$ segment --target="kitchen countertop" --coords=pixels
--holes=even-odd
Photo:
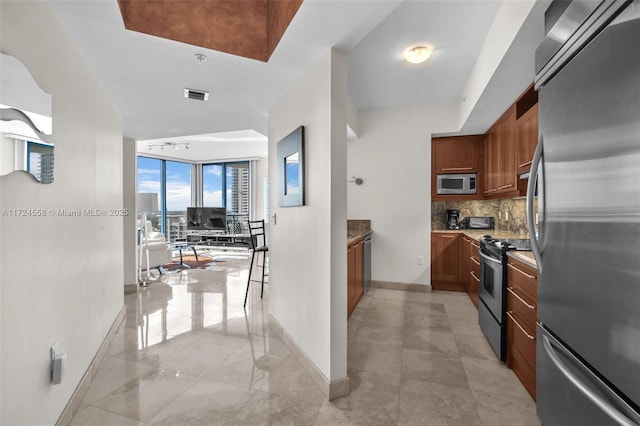
[[[490,235],[495,238],[506,239],[506,238],[517,239],[527,238],[527,236],[519,234],[502,231],[488,230],[470,230],[468,229],[452,230],[445,229],[447,230],[432,230],[433,233],[455,233],[462,234],[477,241],[485,235]],[[536,269],[536,262],[532,252],[530,251],[508,251],[507,254],[512,257]]]
[[[360,231],[348,232],[347,235],[347,247],[349,247],[357,243],[362,240],[365,236],[373,234],[371,230],[367,230],[365,231]]]
[[[520,261],[527,265],[537,269],[537,264],[532,251],[510,251],[506,253],[511,257]]]
[[[368,219],[347,219],[347,248],[357,243],[367,236],[372,234],[371,225],[371,221]]]

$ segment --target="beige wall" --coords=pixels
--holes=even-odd
[[[117,209],[123,207],[123,144],[120,116],[51,9],[48,2],[32,1],[1,1],[0,6],[0,49],[23,62],[40,86],[53,97],[53,128],[55,145],[55,182],[48,185],[38,184],[25,174],[15,173],[0,177],[0,209],[44,209],[48,215],[39,217],[0,216],[0,223],[0,390],[0,423],[4,425],[50,425],[55,423],[98,349],[111,325],[123,306],[123,218],[118,216],[101,216],[61,217],[51,213],[51,209]],[[67,368],[63,383],[55,386],[50,384],[50,346],[56,342],[59,352],[67,352]]]

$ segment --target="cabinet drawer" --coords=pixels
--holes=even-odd
[[[517,288],[520,290],[518,294],[526,293],[529,296],[527,300],[537,300],[537,271],[525,264],[509,259],[507,266],[507,275],[509,286]]]
[[[535,330],[535,325],[537,321],[537,303],[529,294],[524,292],[518,287],[509,285],[507,289],[507,310],[515,312],[518,316],[518,318],[522,318],[525,323],[533,330]]]
[[[532,369],[525,360],[523,356],[520,352],[517,347],[511,346],[509,348],[509,355],[511,362],[511,367],[525,388],[530,394],[535,401],[536,399],[536,374],[535,369]]]
[[[535,328],[532,327],[526,324],[518,314],[512,311],[507,311],[507,332],[509,337],[510,345],[515,346],[529,366],[531,368],[535,371],[536,365],[536,341]]]

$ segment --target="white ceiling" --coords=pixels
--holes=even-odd
[[[203,135],[202,140],[210,141],[213,133],[251,130],[267,135],[267,113],[305,72],[333,47],[346,51],[349,57],[349,91],[358,109],[397,107],[445,101],[459,101],[481,47],[500,4],[499,0],[447,1],[416,0],[412,1],[384,0],[305,0],[268,63],[262,62],[125,30],[116,0],[92,1],[50,0],[51,6],[122,113],[125,136],[141,140]],[[507,77],[512,74],[520,76],[506,89],[498,85],[480,100],[490,108],[473,113],[474,129],[486,128],[504,111],[493,111],[496,98],[511,103],[533,78],[533,67],[512,59],[507,65],[515,69],[502,71]],[[415,43],[427,43],[435,48],[432,58],[423,65],[411,65],[401,60],[403,50]],[[207,103],[184,99],[183,93],[184,87],[212,92]],[[194,58],[195,53],[204,53],[208,59],[199,65]],[[232,133],[223,136],[227,142],[235,137]],[[529,55],[533,64],[533,51]]]

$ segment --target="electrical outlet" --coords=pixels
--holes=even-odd
[[[500,211],[498,211],[498,218],[501,219],[502,219],[502,212]]]
[[[505,221],[508,221],[509,219],[509,214],[507,210],[505,213]]]
[[[424,257],[422,256],[418,256],[417,259],[417,264],[419,265],[423,265],[424,263]]]

